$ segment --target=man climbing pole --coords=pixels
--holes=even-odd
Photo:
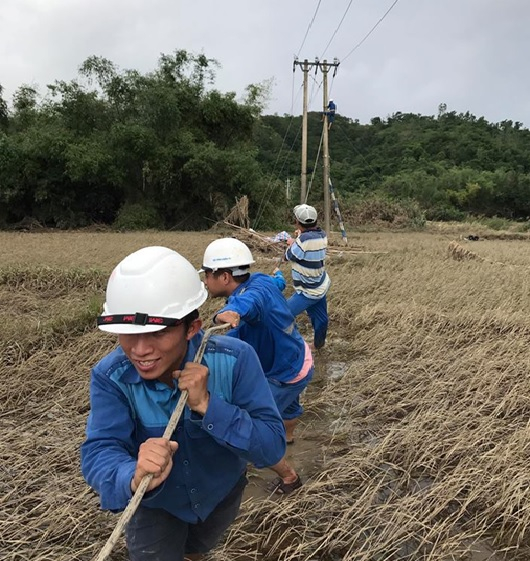
[[[325,114],[327,115],[328,119],[328,129],[330,128],[334,121],[336,109],[336,105],[333,100],[334,99],[329,99]]]

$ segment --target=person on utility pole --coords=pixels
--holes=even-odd
[[[333,99],[330,98],[328,102],[326,114],[328,119],[328,129],[330,129],[334,121],[336,109],[336,104],[335,104]]]

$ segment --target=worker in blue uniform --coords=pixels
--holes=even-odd
[[[230,323],[234,329],[228,334],[247,342],[255,349],[269,384],[285,426],[287,443],[294,442],[294,430],[303,411],[299,398],[313,376],[314,366],[310,349],[297,329],[295,320],[282,293],[271,276],[257,272],[251,274],[250,267],[254,260],[248,247],[242,242],[234,238],[223,238],[214,241],[205,249],[202,268],[205,273],[205,283],[211,296],[227,298],[226,303],[215,315],[215,323]],[[301,478],[294,468],[284,459],[270,467],[279,475],[274,484],[277,492],[287,494],[302,485]]]
[[[94,366],[90,384],[90,407],[85,440],[81,448],[81,468],[86,481],[100,495],[101,508],[115,512],[125,509],[145,475],[152,475],[146,494],[125,530],[130,561],[179,561],[197,559],[216,545],[224,532],[236,517],[247,480],[246,473],[248,461],[260,468],[276,464],[285,455],[285,429],[256,353],[248,343],[222,335],[208,339],[201,364],[192,362],[203,337],[198,309],[207,298],[207,292],[192,264],[172,249],[156,246],[141,249],[124,258],[113,271],[108,281],[104,311],[97,321],[101,330],[117,334],[119,346]],[[170,439],[161,437],[183,390],[189,392],[184,413]]]

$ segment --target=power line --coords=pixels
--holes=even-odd
[[[281,151],[285,143],[286,138],[293,121],[292,117],[283,139],[282,144],[280,149],[272,171],[270,177],[269,182],[261,200],[258,210],[256,214],[255,223],[254,222],[256,228],[259,226],[264,210],[265,199],[269,197],[274,186],[273,181],[278,181],[290,155],[293,151],[295,145],[302,130],[302,124],[301,124],[295,137],[286,155],[280,170],[277,173],[276,178],[273,177],[277,164],[280,158]]]
[[[312,107],[313,101],[320,90],[322,86],[322,81],[317,81],[314,76],[310,76],[310,77],[312,81],[311,89],[309,97],[309,104],[308,102],[309,107]],[[316,90],[315,92],[315,88],[316,86]]]
[[[316,9],[312,18],[307,28],[304,38],[296,56],[297,57],[299,56],[307,38],[309,31],[313,24],[317,15],[322,0],[319,0]]]
[[[335,78],[335,74],[333,74],[329,90],[328,99],[332,99],[331,97],[332,93],[334,80]]]
[[[327,50],[341,26],[354,0],[350,0],[350,1],[340,21],[338,26],[333,33],[323,52],[321,56],[321,58],[323,58]]]
[[[377,27],[386,17],[397,3],[400,0],[394,0],[393,4],[389,8],[385,13],[358,44],[354,46],[352,50],[342,59],[342,63],[358,48],[363,44]]]
[[[294,115],[294,111],[295,93],[295,83],[294,70],[293,72],[292,84],[291,91],[291,108],[290,113],[291,117],[291,121]],[[298,93],[301,91],[300,89]]]
[[[293,72],[292,91],[292,100],[291,115],[288,126],[283,137],[281,145],[278,151],[276,159],[272,170],[270,174],[269,181],[261,200],[256,215],[255,224],[256,228],[261,219],[264,208],[265,199],[269,196],[273,188],[274,175],[283,149],[286,141],[287,136],[293,123],[294,117],[292,112],[294,104],[294,74]],[[298,138],[302,127],[300,126],[298,132],[284,160],[284,162],[276,176],[276,181],[280,177],[289,156],[293,150],[294,145]],[[296,98],[297,100],[302,88],[300,85]]]
[[[322,146],[324,133],[322,132],[320,138],[319,148],[318,149],[317,154],[313,168],[305,199],[305,200],[302,202],[307,203],[308,198],[311,187],[318,167],[318,163]]]

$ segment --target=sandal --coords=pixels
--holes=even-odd
[[[285,483],[281,477],[278,477],[271,482],[269,486],[269,490],[274,493],[282,495],[286,495],[289,494],[302,486],[303,484],[299,475],[298,474],[296,480],[290,483]]]

